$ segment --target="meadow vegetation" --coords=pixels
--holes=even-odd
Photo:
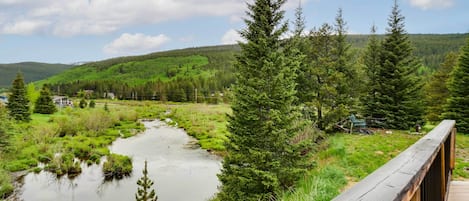
[[[51,115],[39,114],[32,114],[30,123],[16,123],[7,131],[9,134],[8,146],[0,152],[0,176],[1,180],[0,185],[0,198],[11,192],[11,180],[9,172],[23,171],[24,170],[38,172],[42,171],[38,167],[39,162],[44,164],[43,169],[57,174],[57,176],[67,175],[71,177],[80,173],[81,169],[80,164],[84,162],[90,165],[95,163],[99,164],[102,158],[109,155],[108,146],[119,137],[129,137],[141,132],[144,128],[142,124],[138,122],[138,116],[136,111],[121,110],[118,108],[113,108],[107,113],[102,107],[82,109],[76,108],[63,108],[56,113]],[[122,168],[127,171],[132,169],[131,164],[129,169],[129,163],[117,157],[117,163],[112,165],[114,169]]]

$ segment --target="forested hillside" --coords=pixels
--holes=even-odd
[[[30,62],[22,62],[24,63],[6,64],[0,64],[0,88],[6,87],[10,87],[13,79],[15,78],[17,72],[20,71],[24,74],[25,80],[26,83],[41,80],[46,78],[64,71],[65,70],[72,67],[72,65],[60,64],[53,64]]]
[[[421,59],[424,65],[428,67],[428,70],[432,71],[436,70],[439,66],[444,60],[446,53],[453,51],[455,52],[459,50],[463,45],[468,34],[410,34],[409,37],[415,48],[414,52],[417,57]],[[368,36],[366,35],[349,35],[348,40],[352,45],[355,48],[361,49],[365,47],[367,42]],[[384,38],[384,35],[378,35],[378,39]]]
[[[75,67],[69,70],[40,82],[40,84],[47,83],[52,84],[52,92],[73,96],[82,90],[94,90],[93,97],[104,97],[107,92],[113,92],[119,99],[154,100],[211,102],[223,101],[229,94],[228,88],[234,83],[233,64],[236,55],[240,49],[238,45],[219,46],[192,48],[155,53],[139,56],[121,57],[90,63]],[[414,44],[416,56],[421,59],[424,65],[420,70],[420,74],[427,75],[434,71],[444,60],[445,54],[452,51],[457,52],[464,42],[466,34],[445,34],[439,35],[425,34],[410,35],[410,40]],[[369,35],[348,35],[347,40],[352,46],[354,58],[360,58],[368,39]],[[378,39],[382,39],[384,35],[378,35]]]

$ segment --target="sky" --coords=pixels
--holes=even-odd
[[[242,40],[237,32],[245,27],[243,20],[246,16],[246,3],[254,0],[0,0],[0,63],[12,63],[30,61],[52,63],[67,63],[95,61],[121,56],[138,55],[167,50],[235,43]],[[333,23],[338,9],[342,7],[344,20],[347,22],[348,34],[367,34],[374,23],[378,28],[378,33],[385,33],[387,22],[394,0],[301,0],[308,31],[325,23]],[[404,17],[407,33],[469,33],[469,0],[397,0]],[[294,21],[294,10],[300,4],[300,0],[287,0],[285,7],[285,20]]]

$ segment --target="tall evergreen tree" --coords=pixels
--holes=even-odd
[[[156,194],[154,189],[150,189],[154,182],[148,178],[147,161],[145,161],[145,163],[143,171],[143,175],[137,182],[138,187],[139,185],[136,195],[135,193],[136,201],[156,201],[158,198]]]
[[[51,93],[47,85],[43,85],[43,86],[40,92],[39,98],[36,100],[34,109],[34,113],[47,114],[52,114],[57,111],[57,109],[55,105],[51,96]]]
[[[31,120],[30,115],[30,111],[29,100],[27,96],[23,75],[21,72],[18,72],[15,79],[12,84],[12,88],[10,90],[10,95],[9,95],[7,107],[10,113],[10,116],[19,121],[29,121]]]
[[[301,0],[298,6],[295,11],[295,20],[293,25],[294,29],[292,33],[293,35],[291,42],[291,46],[297,50],[293,56],[297,57],[299,62],[299,68],[297,72],[297,83],[296,90],[302,92],[311,91],[311,76],[309,72],[309,67],[306,55],[309,53],[308,39],[304,36],[305,26],[305,19],[303,13],[303,9],[301,5]],[[309,102],[312,98],[306,93],[297,93],[298,103],[303,104]],[[304,105],[305,109],[309,106],[308,105]]]
[[[380,42],[377,38],[376,33],[376,27],[374,24],[371,29],[371,33],[368,39],[368,43],[365,51],[363,56],[363,60],[365,72],[367,78],[365,84],[366,92],[361,101],[363,105],[364,113],[365,116],[374,117],[380,116],[376,112],[377,97],[379,89],[378,76],[378,70],[380,67],[380,55],[381,49]]]
[[[404,23],[404,18],[395,0],[391,15],[388,20],[388,26],[386,35],[382,45],[382,50],[380,58],[380,65],[378,69],[376,79],[378,84],[377,99],[374,117],[382,118],[386,118],[386,123],[389,128],[402,129],[409,129],[421,121],[424,110],[423,103],[423,99],[421,89],[423,85],[416,73],[420,65],[418,61],[413,54],[413,49],[408,36],[405,30]]]
[[[295,72],[298,67],[298,62],[285,55],[292,55],[289,50],[281,46],[280,36],[287,31],[286,23],[281,22],[285,13],[280,9],[286,0],[258,0],[248,5],[248,17],[245,21],[247,28],[239,33],[248,43],[240,43],[241,51],[235,64],[237,81],[233,88],[234,98],[231,106],[233,113],[229,117],[229,142],[226,146],[228,154],[224,159],[222,173],[218,176],[222,184],[218,198],[225,201],[236,200],[255,201],[270,200],[276,197],[282,189],[292,185],[304,171],[300,165],[303,161],[295,144],[290,141],[298,131],[293,122],[299,117],[299,113],[293,104],[295,100]]]
[[[335,99],[330,106],[329,119],[327,124],[335,123],[345,116],[355,107],[358,95],[359,95],[359,82],[357,82],[357,69],[351,54],[350,51],[351,44],[347,40],[347,24],[343,17],[343,10],[339,8],[335,19],[334,30],[335,30],[332,54],[334,65],[334,70],[337,75],[333,75],[336,77],[336,83],[332,86],[335,86],[337,92],[337,96],[331,98]]]
[[[446,102],[449,97],[449,92],[447,84],[446,84],[449,80],[450,75],[453,69],[457,64],[458,58],[458,54],[454,52],[451,52],[446,55],[445,60],[440,66],[440,68],[435,72],[433,74],[425,86],[426,113],[425,117],[427,121],[434,122],[440,121],[442,120],[441,116],[444,111],[444,106]]]
[[[448,86],[450,96],[449,96],[443,117],[456,120],[458,131],[464,133],[469,134],[469,75],[469,36],[466,43],[466,44],[461,50],[458,61],[457,65],[451,74],[450,79]]]

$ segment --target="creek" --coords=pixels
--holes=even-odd
[[[152,188],[157,190],[158,201],[201,201],[210,199],[218,190],[219,182],[217,176],[221,168],[221,158],[213,155],[199,148],[192,146],[196,141],[181,129],[168,126],[160,121],[144,121],[145,132],[129,138],[116,140],[110,147],[111,152],[132,157],[133,171],[131,175],[120,180],[104,181],[102,170],[102,163],[89,166],[82,164],[82,173],[73,179],[69,179],[66,175],[58,179],[54,174],[44,171],[37,174],[30,173],[23,177],[23,181],[18,193],[19,200],[30,201],[49,201],[53,200],[62,201],[126,201],[135,200],[135,194],[137,190],[137,181],[142,175],[144,161],[148,160],[148,170],[150,179],[155,182]]]

